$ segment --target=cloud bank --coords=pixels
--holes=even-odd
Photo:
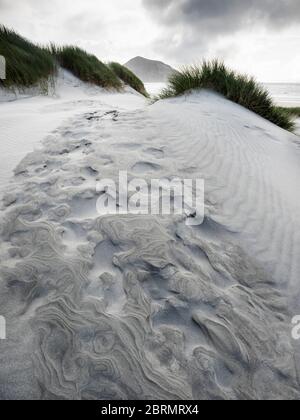
[[[172,26],[180,24],[190,25],[201,31],[208,31],[213,35],[229,31],[231,32],[245,27],[245,26],[261,24],[270,26],[278,29],[278,25],[282,27],[300,22],[300,0],[198,0],[143,0],[144,6],[158,19],[167,26]]]
[[[162,29],[160,34],[155,41],[156,50],[164,49],[170,60],[178,59],[182,64],[199,60],[204,57],[218,57],[231,60],[233,64],[244,69],[254,67],[248,58],[252,53],[252,61],[262,68],[256,74],[261,78],[267,80],[272,76],[262,76],[268,63],[273,63],[274,59],[277,66],[279,61],[275,58],[281,57],[283,69],[287,71],[287,60],[291,59],[291,64],[296,65],[300,72],[300,59],[298,51],[300,22],[300,0],[143,0],[143,5],[153,19]],[[283,77],[276,74],[276,70],[274,70],[274,79]],[[297,72],[293,70],[294,79]]]

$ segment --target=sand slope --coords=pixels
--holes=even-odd
[[[45,139],[40,151],[29,155],[17,166],[12,186],[4,198],[1,220],[1,260],[0,307],[8,322],[9,340],[0,342],[0,393],[2,398],[131,399],[227,399],[300,398],[297,351],[291,339],[291,318],[299,308],[300,234],[298,181],[300,174],[300,151],[297,138],[236,105],[207,91],[133,110],[117,108],[113,103],[93,103],[89,109],[64,123]],[[128,170],[130,177],[155,178],[204,178],[206,182],[206,216],[203,226],[187,227],[184,216],[99,216],[96,211],[95,182],[103,177],[117,179],[119,170]]]
[[[97,104],[110,103],[130,109],[143,106],[146,101],[127,86],[126,90],[127,94],[109,94],[103,89],[81,82],[70,73],[64,70],[60,70],[54,86],[49,85],[49,96],[41,96],[37,88],[18,94],[8,93],[0,89],[0,156],[5,157],[0,166],[0,193],[12,176],[13,170],[21,160],[25,157],[27,153],[39,147],[40,141],[63,123],[68,118],[74,117],[79,113],[94,109]]]

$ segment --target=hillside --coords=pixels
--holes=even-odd
[[[170,66],[164,63],[159,61],[151,60],[141,57],[136,57],[126,63],[125,66],[133,72],[145,83],[152,83],[167,82],[169,78],[173,73],[177,71]]]

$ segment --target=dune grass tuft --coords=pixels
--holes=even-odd
[[[56,71],[55,61],[49,51],[45,48],[35,45],[12,30],[7,29],[3,26],[0,26],[0,53],[6,60],[6,80],[0,80],[0,84],[5,88],[17,88],[21,89],[39,85],[45,87],[50,77],[54,75]]]
[[[146,97],[150,97],[149,96],[142,81],[130,70],[128,69],[124,66],[120,64],[115,62],[110,62],[109,65],[110,69],[126,84],[132,87],[132,88]]]
[[[283,107],[279,107],[279,109],[283,112],[287,113],[290,116],[296,118],[300,118],[300,107],[295,107],[289,108]]]
[[[255,79],[246,75],[241,75],[227,68],[224,63],[215,60],[210,62],[204,61],[201,66],[193,66],[184,68],[181,72],[175,73],[169,78],[169,86],[163,90],[159,97],[160,99],[164,99],[181,95],[194,89],[208,89],[213,90],[221,94],[228,99],[241,105],[284,129],[292,131],[294,127],[293,118],[274,104],[269,92],[263,87],[255,81]]]
[[[70,71],[77,77],[83,81],[91,83],[107,89],[114,89],[119,90],[122,88],[122,84],[113,71],[96,57],[77,47],[73,46],[69,46],[57,47],[52,44],[51,49],[52,53],[56,58],[60,66]]]
[[[0,79],[0,87],[23,90],[30,87],[38,86],[46,92],[49,86],[49,81],[56,73],[58,65],[68,70],[84,82],[88,82],[107,89],[122,90],[123,86],[123,82],[131,86],[136,90],[146,96],[148,96],[145,88],[142,82],[129,70],[117,63],[104,64],[98,58],[75,46],[67,46],[57,47],[53,44],[46,48],[37,45],[24,38],[14,31],[6,28],[0,25],[0,55],[4,57],[6,62],[6,80]]]

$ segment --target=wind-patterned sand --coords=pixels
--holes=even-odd
[[[7,341],[0,342],[0,398],[70,399],[300,399],[298,351],[291,339],[291,318],[299,308],[300,242],[299,200],[300,150],[296,138],[245,110],[211,93],[204,92],[131,111],[125,111],[97,103],[94,110],[69,121],[45,140],[41,151],[28,155],[17,168],[11,190],[5,195],[1,220],[1,314],[7,317],[9,336]],[[130,177],[153,178],[204,178],[206,182],[206,215],[204,225],[197,227],[186,227],[185,216],[99,216],[96,211],[96,181],[102,178],[118,179],[118,170],[128,170]]]

